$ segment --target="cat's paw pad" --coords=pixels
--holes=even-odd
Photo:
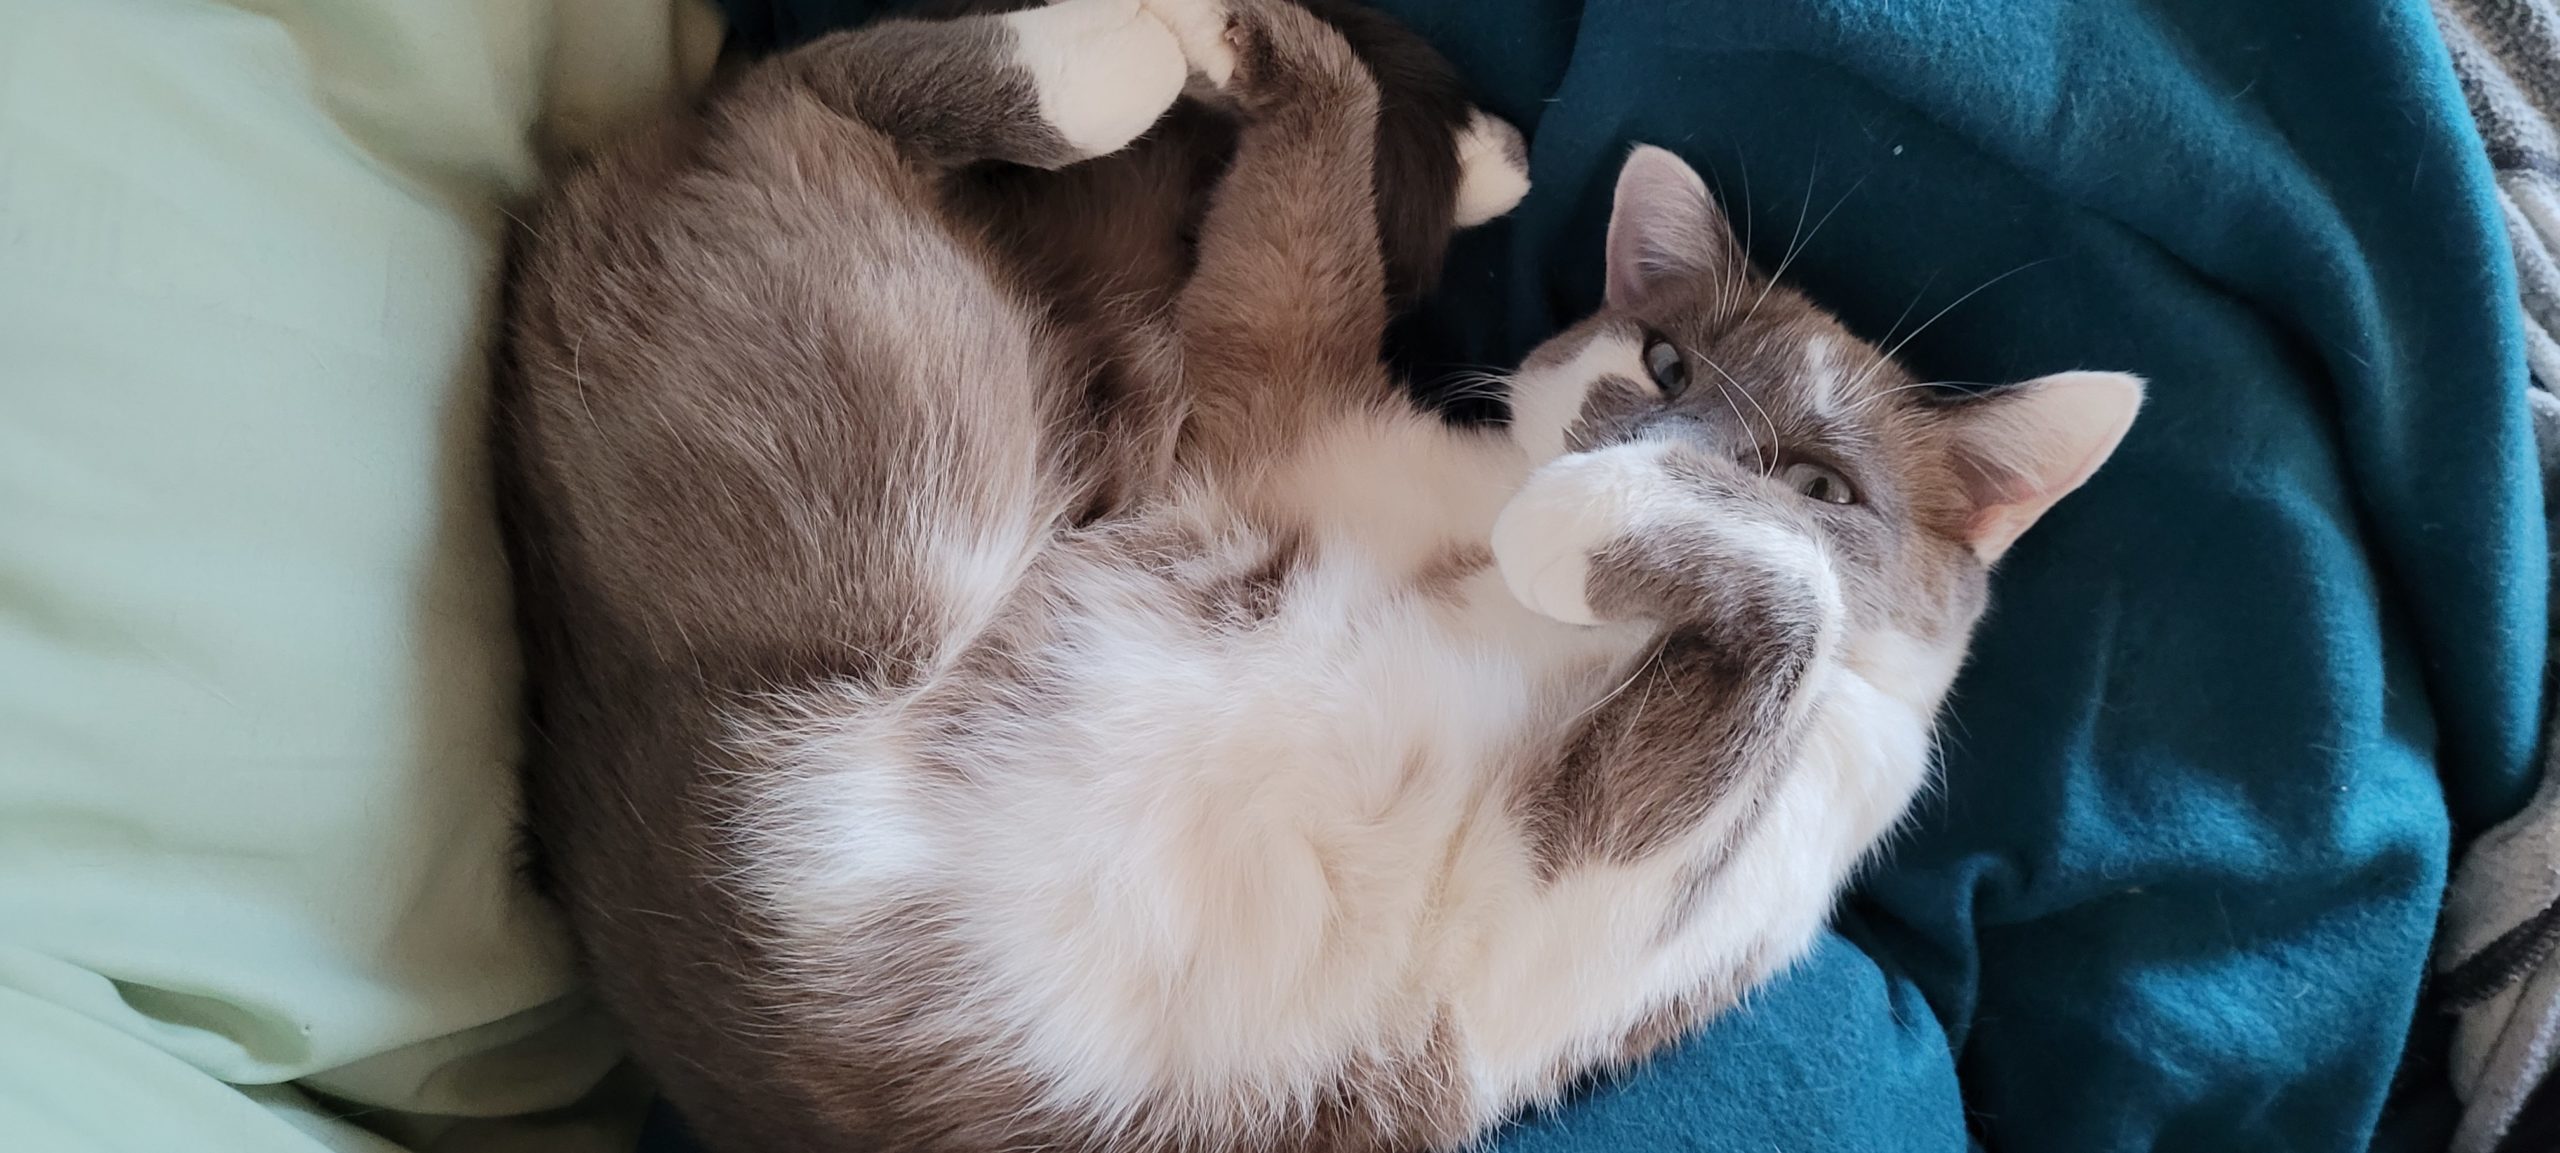
[[[1140,0],[1144,7],[1171,31],[1186,58],[1190,71],[1216,89],[1224,90],[1232,79],[1237,63],[1236,47],[1231,37],[1231,21],[1227,0]]]
[[[1628,536],[1638,515],[1646,446],[1627,445],[1564,456],[1538,469],[1498,516],[1490,542],[1497,568],[1507,588],[1522,605],[1539,614],[1566,623],[1586,626],[1601,623],[1590,602],[1590,578],[1593,556]]]
[[[1234,63],[1224,90],[1249,113],[1312,102],[1320,106],[1347,101],[1375,101],[1375,80],[1338,28],[1293,0],[1225,0],[1227,21],[1224,39]]]
[[[1191,69],[1180,40],[1145,0],[1062,0],[1047,6],[1016,11],[1004,17],[1015,32],[1015,63],[1031,79],[1042,117],[1078,155],[1099,156],[1117,151],[1148,131],[1181,94]]]
[[[1474,227],[1504,215],[1516,207],[1531,189],[1526,141],[1516,127],[1479,109],[1473,109],[1468,123],[1458,131],[1456,140],[1459,174],[1454,222],[1460,228]]]

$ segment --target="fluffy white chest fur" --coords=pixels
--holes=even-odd
[[[1041,698],[924,709],[934,683],[884,700],[849,691],[798,703],[799,725],[756,735],[795,776],[744,828],[771,868],[751,881],[811,969],[873,984],[900,980],[899,935],[882,928],[921,909],[973,978],[963,995],[918,1003],[894,1027],[918,1036],[1012,1034],[1020,1072],[1048,1086],[1055,1107],[1112,1117],[1170,1085],[1192,1085],[1208,1112],[1270,1116],[1382,1042],[1456,1044],[1478,1122],[1494,1122],[1567,1070],[1609,1058],[1646,1019],[1687,997],[1730,997],[1802,953],[1856,860],[1904,810],[1926,771],[1930,712],[1954,669],[1945,659],[1871,640],[1824,669],[1801,762],[1764,792],[1713,814],[1681,843],[1630,864],[1575,863],[1544,875],[1518,817],[1520,772],[1551,761],[1574,720],[1626,685],[1653,647],[1649,628],[1567,625],[1527,611],[1482,560],[1430,579],[1452,557],[1483,557],[1495,519],[1534,463],[1506,438],[1452,430],[1422,416],[1372,416],[1324,437],[1252,492],[1194,491],[1152,514],[1172,541],[1155,573],[1081,562],[1074,541],[1033,533],[949,543],[939,566],[991,624],[1026,610],[1051,614],[1033,658]],[[1292,534],[1300,560],[1250,627],[1221,627],[1176,595],[1189,573],[1248,566]]]

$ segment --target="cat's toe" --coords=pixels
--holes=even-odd
[[[1226,0],[1141,0],[1143,6],[1173,33],[1193,73],[1206,80],[1212,87],[1222,90],[1231,82],[1236,66],[1236,49],[1229,35],[1231,19]]]
[[[1468,123],[1458,132],[1456,140],[1460,174],[1453,222],[1460,228],[1473,227],[1502,216],[1517,206],[1530,190],[1528,155],[1525,139],[1516,127],[1479,109],[1473,109]]]

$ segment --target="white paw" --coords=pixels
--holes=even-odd
[[[1228,37],[1229,18],[1225,0],[1140,0],[1144,7],[1172,31],[1191,69],[1222,91],[1232,78],[1236,65],[1235,51]]]
[[[1004,17],[1016,34],[1016,63],[1032,76],[1043,118],[1082,156],[1099,156],[1118,151],[1151,128],[1180,95],[1191,70],[1183,49],[1170,28],[1139,0],[1062,0],[1049,6],[1018,11]]]
[[[1459,228],[1475,227],[1512,211],[1531,188],[1525,139],[1515,127],[1476,108],[1456,139],[1460,173],[1454,221]]]
[[[1648,478],[1659,473],[1656,445],[1631,444],[1563,456],[1536,470],[1497,517],[1490,543],[1499,573],[1516,600],[1536,613],[1572,625],[1600,624],[1587,599],[1591,556],[1636,529]]]

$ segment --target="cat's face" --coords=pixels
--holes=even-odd
[[[1602,311],[1533,352],[1512,382],[1513,437],[1538,460],[1643,438],[1676,439],[1707,465],[1758,479],[1737,489],[1820,542],[1842,581],[1854,631],[1884,628],[1939,643],[1958,643],[1980,613],[1984,572],[2035,519],[2101,465],[2129,426],[2142,397],[2140,382],[2117,373],[2064,373],[1969,398],[1923,385],[1802,295],[1754,270],[1696,173],[1666,151],[1640,148],[1622,172],[1610,231],[1607,299]]]

